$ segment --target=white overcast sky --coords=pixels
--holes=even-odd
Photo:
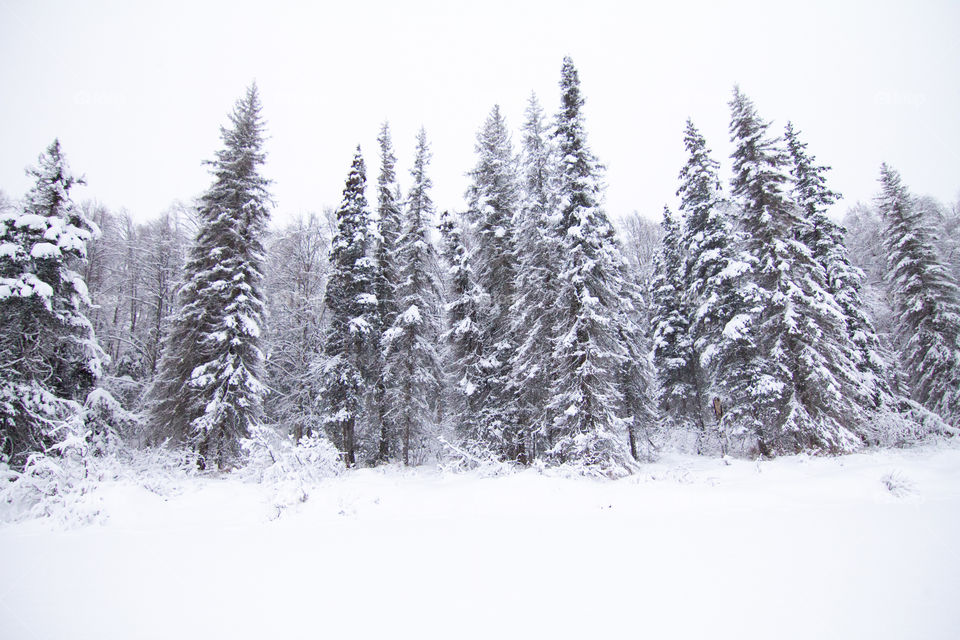
[[[607,167],[607,209],[616,216],[635,210],[657,219],[664,203],[674,206],[677,174],[684,159],[681,130],[688,115],[700,127],[726,172],[729,167],[728,102],[734,82],[756,102],[761,115],[779,127],[792,119],[820,161],[833,166],[830,186],[847,196],[836,212],[874,196],[880,162],[893,163],[913,191],[955,203],[960,189],[960,2],[605,2],[601,1],[369,2],[65,2],[0,0],[0,189],[17,198],[30,186],[24,170],[54,137],[59,137],[74,169],[89,181],[76,197],[94,199],[146,221],[177,199],[190,200],[210,183],[202,160],[212,158],[229,109],[251,81],[258,82],[269,132],[267,176],[275,181],[276,219],[337,205],[355,146],[361,143],[372,183],[378,164],[375,139],[381,121],[390,120],[406,189],[415,133],[422,123],[433,146],[434,198],[440,208],[461,208],[476,132],[494,103],[500,104],[512,128],[518,128],[529,93],[535,90],[549,114],[556,110],[562,56],[572,55],[582,79],[590,144]]]

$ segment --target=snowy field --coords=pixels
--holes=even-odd
[[[181,479],[162,483],[106,482],[94,496],[103,515],[96,524],[67,528],[45,519],[0,525],[0,639],[270,638],[371,637],[414,638],[915,638],[960,638],[960,449],[953,445],[825,459],[798,457],[759,463],[673,456],[646,467],[641,475],[616,482],[553,477],[529,471],[495,477],[399,469],[359,470],[314,486],[306,502],[279,509],[277,488],[230,477]]]

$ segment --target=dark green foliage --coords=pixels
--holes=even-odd
[[[332,241],[330,260],[331,269],[325,297],[325,306],[330,317],[320,367],[321,379],[321,404],[325,411],[325,422],[329,436],[341,451],[348,466],[356,463],[357,431],[366,416],[366,390],[376,386],[379,370],[378,336],[380,332],[377,298],[374,292],[376,269],[371,253],[372,241],[368,207],[365,195],[366,185],[365,166],[358,146],[344,189],[342,202],[337,212],[337,231]]]
[[[826,274],[802,239],[807,226],[801,208],[790,198],[789,158],[779,138],[768,137],[768,124],[760,119],[751,101],[736,88],[732,102],[731,137],[735,145],[732,192],[741,208],[740,223],[745,236],[745,250],[755,262],[743,298],[754,303],[725,330],[744,342],[744,350],[722,366],[732,367],[727,393],[731,406],[725,418],[729,433],[754,441],[758,454],[775,455],[805,451],[841,452],[861,445],[867,421],[850,393],[859,383],[840,307],[826,289]]]
[[[226,468],[234,464],[240,452],[240,442],[260,423],[262,388],[259,377],[263,357],[259,346],[263,315],[261,285],[264,250],[262,242],[269,214],[268,181],[258,173],[266,158],[262,150],[264,126],[256,86],[251,86],[230,115],[230,127],[220,129],[224,146],[210,163],[214,182],[199,202],[200,227],[184,270],[185,283],[180,291],[181,310],[170,326],[160,370],[152,391],[153,401],[152,420],[155,437],[190,446],[199,454],[200,465]]]
[[[888,253],[887,277],[893,291],[899,313],[899,338],[903,368],[907,376],[913,399],[941,416],[954,427],[960,426],[960,289],[936,253],[930,224],[895,170],[884,164],[881,169],[881,192],[879,206],[886,228],[885,242]]]
[[[561,76],[561,106],[553,136],[558,152],[559,235],[561,248],[558,276],[558,295],[552,310],[554,346],[550,366],[551,396],[547,404],[547,460],[553,463],[571,463],[614,475],[626,472],[632,465],[622,439],[626,431],[623,393],[618,377],[630,354],[618,328],[624,320],[624,298],[626,263],[615,240],[614,231],[601,205],[602,187],[600,177],[602,168],[587,146],[581,110],[583,106],[578,74],[570,58],[565,58]]]
[[[90,303],[83,277],[75,270],[87,257],[87,244],[97,232],[96,227],[73,202],[70,196],[71,187],[83,181],[72,174],[62,153],[59,141],[55,140],[39,158],[38,166],[27,171],[36,181],[24,200],[22,211],[11,206],[0,213],[0,386],[0,459],[12,459],[19,466],[26,454],[45,450],[62,438],[66,420],[81,420],[79,406],[100,376],[102,354],[84,310]]]
[[[438,279],[438,257],[427,233],[434,213],[434,206],[429,194],[432,183],[427,173],[430,154],[425,132],[422,128],[418,134],[415,160],[411,173],[413,181],[407,201],[405,217],[397,243],[399,274],[396,296],[398,313],[392,325],[384,334],[385,369],[387,418],[396,428],[400,447],[400,457],[405,465],[422,459],[428,451],[430,436],[437,422],[438,402],[442,379],[440,360],[437,348],[440,333],[440,315],[441,285]]]

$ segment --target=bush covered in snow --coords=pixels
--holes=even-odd
[[[241,442],[246,456],[245,464],[239,472],[245,479],[272,486],[275,491],[274,498],[278,511],[288,506],[308,499],[311,488],[323,480],[341,474],[345,468],[340,452],[326,437],[315,433],[296,441],[290,436],[282,434],[280,430],[269,426],[260,426],[254,430],[252,437]]]
[[[494,451],[483,448],[482,444],[475,442],[471,443],[453,444],[440,436],[439,441],[443,449],[443,461],[439,464],[441,471],[457,473],[467,471],[474,471],[483,477],[491,477],[503,475],[513,472],[519,468],[517,464],[503,461],[501,457]]]
[[[70,425],[70,432],[65,438],[46,453],[34,453],[29,455],[22,470],[13,469],[5,463],[0,466],[0,476],[4,481],[0,490],[0,520],[17,520],[25,518],[49,517],[63,525],[84,524],[96,521],[101,513],[93,493],[100,478],[90,467],[91,458],[88,454],[90,446],[78,425]]]
[[[84,421],[87,432],[86,439],[91,448],[90,453],[97,455],[114,454],[123,446],[123,442],[129,440],[139,432],[142,422],[140,416],[126,410],[110,393],[103,389],[96,389],[88,395],[84,405]]]
[[[36,517],[48,517],[64,527],[97,522],[103,517],[95,490],[105,481],[125,478],[135,481],[154,493],[165,494],[173,482],[196,468],[195,458],[163,449],[136,450],[125,445],[123,440],[140,430],[141,417],[126,410],[104,389],[94,389],[82,405],[48,395],[45,415],[49,416],[48,432],[51,438],[41,449],[27,455],[22,463],[0,462],[0,521],[12,521]]]
[[[916,402],[902,397],[896,410],[892,409],[878,413],[874,420],[874,444],[884,447],[899,447],[908,446],[919,443],[932,436],[956,436],[960,432],[946,423],[938,414],[932,412]]]

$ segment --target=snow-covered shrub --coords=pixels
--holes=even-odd
[[[129,479],[160,495],[172,492],[178,480],[196,469],[195,457],[161,448],[142,450],[126,447],[122,437],[139,429],[139,416],[126,410],[105,390],[97,389],[89,394],[84,405],[40,393],[20,398],[20,406],[30,405],[43,418],[45,439],[35,451],[25,455],[22,462],[14,466],[5,461],[0,462],[0,522],[45,517],[60,526],[77,526],[99,521],[105,516],[97,490],[104,481]]]
[[[27,518],[49,517],[62,526],[82,525],[97,521],[101,515],[99,500],[94,491],[102,477],[90,467],[90,444],[81,421],[67,421],[60,427],[64,433],[60,442],[54,445],[46,452],[39,452],[28,455],[22,470],[15,470],[5,464],[0,467],[0,474],[5,480],[0,488],[0,520],[19,520]]]
[[[893,496],[900,498],[907,496],[914,492],[914,483],[900,472],[896,471],[892,471],[881,477],[881,482],[885,489],[890,492]]]
[[[460,445],[451,443],[441,436],[438,440],[443,449],[443,458],[439,465],[440,471],[456,473],[467,471],[474,471],[483,477],[493,477],[511,473],[518,468],[516,464],[502,460],[496,452],[485,448],[479,443]]]
[[[163,498],[178,494],[184,481],[196,472],[196,454],[161,447],[141,449],[116,446],[95,455],[94,450],[103,443],[91,439],[91,432],[80,423],[69,425],[68,433],[61,442],[45,453],[36,453],[29,455],[22,469],[16,469],[5,463],[0,463],[0,522],[47,517],[55,526],[69,528],[103,521],[109,515],[104,511],[99,491],[106,482],[125,482],[138,485]]]
[[[651,430],[650,437],[655,451],[672,451],[693,454],[697,453],[698,443],[705,451],[714,452],[719,452],[719,438],[715,433],[711,433],[704,437],[698,439],[698,433],[691,425],[687,424],[676,427],[670,424],[659,423],[656,428]]]
[[[535,460],[533,466],[538,472],[549,477],[568,478],[579,478],[583,477],[610,480],[623,478],[629,476],[635,471],[635,467],[620,464],[613,466],[606,465],[590,464],[576,461],[572,461],[559,464],[547,464],[541,460]]]
[[[901,399],[899,407],[895,410],[890,410],[876,414],[874,421],[875,438],[878,445],[886,447],[907,446],[920,442],[932,435],[957,436],[960,431],[950,426],[937,414],[927,409],[918,403],[908,399]]]
[[[577,475],[591,477],[600,477],[613,479],[628,476],[636,470],[637,464],[628,454],[612,433],[606,432],[586,432],[575,434],[562,438],[544,454],[548,467],[556,468],[561,475]]]
[[[141,380],[135,379],[125,375],[121,376],[114,375],[101,378],[98,385],[101,389],[107,390],[122,407],[132,407],[143,406],[145,401],[144,396],[148,384]],[[123,434],[125,439],[128,434]]]
[[[141,424],[139,416],[124,409],[116,399],[105,389],[98,388],[92,391],[87,398],[84,405],[84,421],[87,433],[87,441],[91,448],[90,453],[99,456],[114,454],[123,446],[123,440],[135,436],[139,431]]]
[[[161,446],[138,449],[130,447],[123,448],[116,457],[106,457],[96,460],[96,467],[103,472],[113,470],[112,477],[116,479],[128,479],[154,494],[164,499],[181,493],[184,481],[197,474],[197,456],[195,452],[179,448],[169,448]]]
[[[317,433],[301,438],[297,443],[289,436],[270,426],[260,426],[254,430],[252,437],[241,442],[246,457],[245,464],[240,472],[246,479],[273,486],[275,505],[280,510],[290,505],[308,500],[311,487],[325,479],[339,475],[345,468],[340,452],[327,438]]]

